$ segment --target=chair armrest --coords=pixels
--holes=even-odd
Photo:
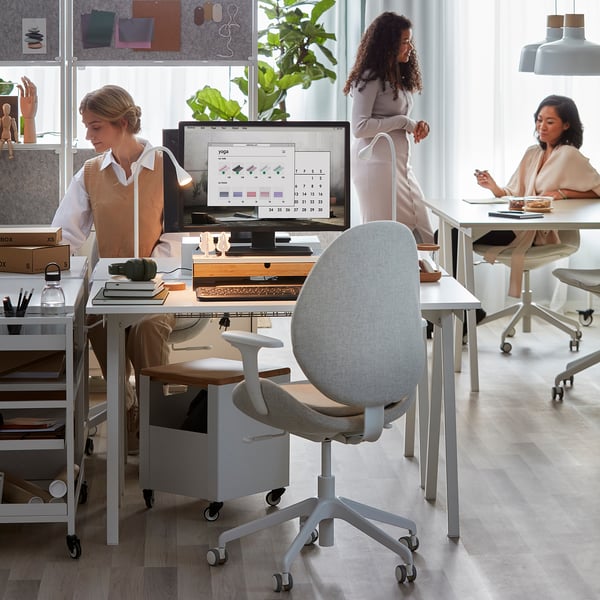
[[[222,334],[223,338],[239,350],[241,354],[247,391],[257,413],[264,415],[268,414],[268,410],[262,394],[258,366],[258,352],[263,347],[275,348],[279,347],[283,347],[283,342],[279,339],[249,332],[237,331],[229,331]]]

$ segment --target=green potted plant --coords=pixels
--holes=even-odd
[[[324,60],[332,67],[338,63],[331,52],[325,45],[328,41],[336,39],[335,34],[327,32],[320,21],[323,14],[335,5],[335,0],[259,0],[259,7],[268,19],[267,28],[258,31],[258,55],[265,58],[258,61],[258,120],[287,120],[286,98],[289,89],[299,86],[307,90],[315,80],[328,79],[333,83],[337,75],[320,60]],[[193,118],[200,120],[248,120],[247,101],[242,105],[235,100],[225,98],[219,90],[206,85],[186,101],[193,112]],[[248,98],[248,68],[242,76],[231,80],[240,90],[244,96]]]

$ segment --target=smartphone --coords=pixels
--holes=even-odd
[[[492,211],[488,212],[488,216],[493,216],[506,218],[521,219],[527,219],[542,218],[545,216],[541,213],[516,211],[508,210],[500,210],[498,211]]]

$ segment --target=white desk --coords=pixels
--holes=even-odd
[[[489,216],[488,212],[499,209],[507,209],[506,203],[498,204],[472,204],[460,199],[426,199],[425,203],[440,220],[441,265],[451,271],[451,228],[457,228],[459,232],[457,271],[457,278],[469,291],[474,291],[474,267],[473,242],[491,230],[578,229],[600,229],[600,200],[596,199],[555,201],[553,211],[544,215],[544,218],[520,220]],[[475,313],[469,310],[467,314],[471,386],[471,391],[479,391]],[[460,371],[460,364],[457,353],[455,370]]]
[[[107,322],[108,350],[107,385],[107,544],[119,544],[119,502],[123,481],[123,455],[124,438],[122,416],[124,372],[122,359],[125,349],[125,329],[143,315],[160,313],[221,314],[288,315],[294,310],[294,301],[281,301],[197,302],[194,290],[189,287],[183,291],[170,292],[164,305],[92,305],[91,299],[104,282],[101,278],[93,283],[87,307],[88,314],[104,315]],[[435,498],[437,475],[441,407],[443,395],[445,413],[446,462],[448,493],[448,535],[455,538],[459,536],[455,395],[453,365],[453,315],[459,311],[480,307],[479,301],[452,278],[443,276],[439,282],[421,285],[421,306],[424,313],[434,324],[434,356],[431,409],[429,423],[425,494],[428,499]],[[160,262],[160,270],[168,270]]]

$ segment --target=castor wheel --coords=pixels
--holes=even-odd
[[[210,521],[215,521],[219,518],[220,510],[223,506],[223,502],[213,502],[204,510],[204,516],[205,520]]]
[[[416,552],[419,547],[419,538],[415,535],[408,535],[400,538],[399,537],[399,541],[408,547],[411,552]]]
[[[591,325],[593,321],[593,318],[592,313],[594,312],[593,309],[587,309],[585,310],[578,310],[579,316],[579,321],[581,325],[586,326],[586,327]]]
[[[564,388],[561,386],[553,386],[552,391],[552,400],[557,400],[561,401],[563,400],[564,392]]]
[[[318,539],[319,535],[317,529],[314,529],[311,533],[309,537],[304,544],[304,546],[310,546],[314,544]]]
[[[79,538],[75,535],[66,535],[66,541],[70,557],[74,559],[79,559],[82,553],[81,548],[81,544]]]
[[[277,488],[267,493],[266,498],[266,502],[271,506],[277,506],[280,502],[282,496],[285,492],[285,488]]]
[[[225,548],[210,548],[207,553],[207,561],[210,566],[216,566],[224,564],[227,560],[228,556],[227,552]]]
[[[290,591],[293,587],[293,579],[291,573],[275,573],[273,576],[273,588],[275,592]]]
[[[143,492],[143,497],[147,508],[149,509],[153,507],[154,503],[154,491],[151,489],[144,489]]]
[[[574,352],[578,352],[579,350],[579,341],[578,339],[576,340],[570,340],[569,345],[569,347],[570,351]]]
[[[86,439],[85,448],[85,455],[90,456],[93,454],[94,450],[94,443],[93,438],[89,437]]]
[[[500,349],[503,353],[507,354],[511,352],[512,348],[512,345],[508,342],[503,342],[500,347]]]
[[[404,583],[405,581],[411,583],[415,581],[417,574],[416,567],[413,565],[397,565],[395,571],[396,578],[399,583]]]

